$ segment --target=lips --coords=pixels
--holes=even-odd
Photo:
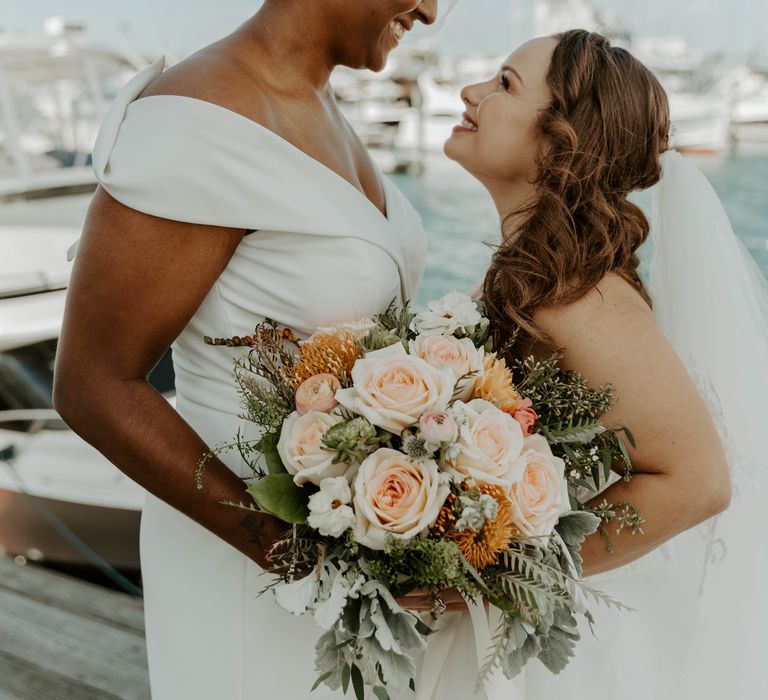
[[[463,112],[461,126],[465,128],[476,132],[478,129],[478,125],[470,116],[467,112]]]
[[[398,19],[396,19],[391,22],[390,27],[391,32],[394,36],[397,41],[399,42],[411,28],[404,23],[404,22]]]

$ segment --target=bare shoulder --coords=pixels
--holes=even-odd
[[[540,309],[535,312],[534,319],[538,325],[550,335],[558,346],[569,347],[581,338],[604,342],[607,334],[612,336],[628,334],[634,336],[643,331],[648,332],[657,328],[652,310],[635,288],[616,273],[607,273],[599,284],[580,299],[572,303],[550,308]]]
[[[154,96],[171,95],[193,98],[212,103],[239,113],[249,118],[260,122],[264,120],[269,112],[266,94],[252,74],[248,72],[234,55],[227,51],[219,49],[214,45],[192,55],[165,71],[147,86],[138,99]]]

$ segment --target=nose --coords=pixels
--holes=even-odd
[[[463,102],[469,107],[477,107],[481,101],[483,96],[482,93],[482,84],[472,84],[463,87],[460,94]]]
[[[417,19],[426,25],[430,25],[436,22],[438,15],[438,0],[423,0],[416,9]]]

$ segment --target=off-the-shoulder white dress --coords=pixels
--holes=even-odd
[[[394,185],[385,178],[386,216],[350,183],[270,130],[228,109],[198,99],[176,96],[136,97],[163,69],[163,60],[146,67],[122,90],[102,126],[94,152],[94,164],[100,183],[113,198],[136,210],[177,221],[257,230],[244,238],[219,279],[173,345],[178,412],[211,447],[232,440],[239,425],[253,435],[253,429],[236,418],[242,411],[232,375],[233,359],[238,350],[204,345],[203,336],[245,335],[267,316],[305,335],[320,327],[383,311],[394,298],[412,298],[420,280],[426,256],[426,239],[418,214]],[[321,631],[311,618],[295,618],[278,607],[270,593],[256,597],[269,580],[258,565],[192,519],[148,493],[141,520],[140,549],[152,700],[294,700],[337,697],[322,687],[309,695],[314,678],[314,644]],[[229,467],[243,477],[248,473],[236,452],[221,455]],[[195,465],[190,464],[188,479],[194,484]]]

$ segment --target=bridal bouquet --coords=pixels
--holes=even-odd
[[[559,370],[556,356],[543,361],[531,357],[509,366],[493,349],[487,320],[471,298],[454,292],[417,314],[394,305],[379,317],[319,330],[304,342],[269,320],[258,327],[253,336],[206,340],[209,344],[247,347],[248,355],[237,359],[234,373],[248,418],[261,428],[259,441],[237,440],[225,448],[237,448],[254,473],[246,481],[251,508],[274,515],[287,523],[286,534],[269,552],[277,578],[269,586],[281,606],[295,615],[310,614],[324,632],[316,644],[317,683],[346,692],[350,684],[360,699],[370,687],[380,700],[414,685],[415,657],[426,645],[429,617],[403,609],[396,599],[417,588],[434,596],[433,620],[442,612],[441,590],[456,588],[471,603],[486,601],[503,613],[477,683],[499,667],[512,678],[535,656],[556,674],[567,665],[579,637],[576,615],[592,620],[584,602],[589,598],[622,607],[582,582],[579,550],[584,538],[601,528],[608,542],[608,525],[641,531],[642,519],[629,503],[585,508],[583,495],[596,492],[618,462],[629,479],[632,466],[621,434],[632,440],[629,430],[609,430],[599,422],[613,401],[610,387],[591,391],[580,376]],[[198,465],[198,488],[205,463],[214,450]]]

